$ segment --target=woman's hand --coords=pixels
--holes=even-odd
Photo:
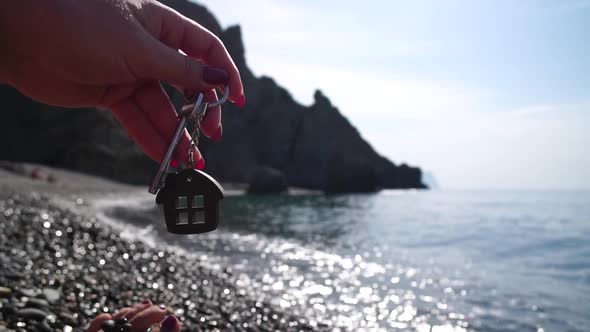
[[[107,314],[101,314],[94,318],[89,325],[86,332],[99,332],[97,331],[109,332],[103,330],[103,325],[106,321],[113,320],[115,321],[124,317],[131,326],[130,332],[143,332],[152,327],[151,332],[180,332],[180,322],[172,315],[168,315],[165,306],[155,306],[149,301],[144,302],[137,304],[132,307],[123,308],[113,315]]]
[[[139,146],[153,159],[160,162],[163,158],[178,121],[173,106],[158,81],[165,81],[181,89],[204,92],[207,101],[217,100],[214,87],[230,86],[230,100],[242,107],[245,99],[239,72],[220,40],[202,26],[154,0],[88,0],[84,1],[64,0],[19,0],[4,4],[0,16],[0,41],[4,47],[0,59],[0,78],[32,98],[49,104],[69,107],[96,106],[109,108]],[[222,135],[220,108],[210,109],[202,123],[203,134],[217,141]],[[190,138],[186,130],[174,157],[179,162],[187,163]],[[199,166],[204,166],[198,150],[195,156]],[[187,56],[177,50],[182,50]]]

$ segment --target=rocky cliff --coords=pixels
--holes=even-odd
[[[380,155],[362,138],[358,132],[320,90],[316,91],[314,104],[307,108],[295,102],[287,90],[279,86],[270,77],[255,77],[247,66],[240,28],[236,26],[223,30],[210,12],[204,7],[185,0],[161,0],[166,4],[199,22],[222,39],[236,63],[242,75],[247,97],[246,107],[240,111],[232,105],[226,105],[223,112],[224,136],[220,142],[212,143],[203,138],[200,145],[207,162],[206,171],[222,181],[249,182],[254,173],[260,175],[260,170],[272,169],[274,175],[281,174],[289,185],[332,192],[361,192],[387,188],[423,188],[420,169],[403,165],[398,166]],[[0,124],[0,159],[37,162],[104,176],[129,183],[148,184],[157,168],[133,143],[108,111],[93,109],[65,109],[43,105],[26,98],[10,87],[0,86],[0,99],[2,103],[2,120]],[[174,101],[181,102],[181,96],[172,89],[168,89]]]

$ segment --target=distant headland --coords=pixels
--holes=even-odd
[[[222,119],[224,136],[220,142],[212,143],[203,138],[199,146],[206,158],[206,171],[221,181],[247,183],[256,180],[260,188],[272,190],[273,185],[285,185],[320,190],[333,193],[350,192],[369,192],[381,189],[400,189],[425,188],[420,168],[395,164],[379,154],[362,138],[357,130],[339,111],[321,91],[316,91],[313,105],[306,107],[296,102],[287,90],[268,77],[255,77],[247,65],[240,27],[233,26],[223,30],[215,18],[205,7],[186,0],[161,0],[166,4],[198,22],[217,35],[224,43],[240,70],[245,87],[247,102],[244,109],[238,109],[233,105],[225,105]],[[149,184],[158,165],[146,157],[131,140],[108,111],[91,108],[68,109],[44,105],[31,100],[9,86],[0,86],[0,97],[2,101],[2,120],[0,124],[0,139],[3,143],[0,152],[0,159],[33,162],[71,169],[133,184]],[[166,87],[177,107],[182,101],[182,96],[172,88]]]

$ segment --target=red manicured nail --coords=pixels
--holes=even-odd
[[[197,165],[197,169],[202,170],[205,168],[205,163],[203,158],[202,158],[198,161]]]
[[[148,299],[147,299],[143,301],[142,300],[142,304],[150,304],[150,300]]]
[[[163,332],[171,332],[177,329],[178,322],[175,316],[171,315],[165,318],[161,324],[161,328],[160,331]]]
[[[170,163],[170,167],[175,168],[177,168],[179,165],[178,161],[174,159],[172,159]]]
[[[229,75],[225,70],[217,68],[209,67],[204,67],[203,70],[203,79],[206,83],[214,85],[221,84],[227,85],[227,84],[229,80]]]
[[[235,101],[235,105],[239,107],[239,108],[243,108],[245,104],[245,97],[246,96],[242,95]]]
[[[211,139],[216,142],[220,140],[221,139],[223,130],[222,129],[222,125],[220,124],[216,131],[212,136]]]

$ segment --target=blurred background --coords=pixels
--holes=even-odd
[[[378,151],[395,160],[411,162],[434,174],[440,185],[449,188],[559,189],[590,188],[590,156],[585,150],[590,137],[585,127],[590,121],[589,79],[590,67],[590,49],[587,32],[590,2],[582,0],[550,1],[418,1],[410,4],[402,1],[358,2],[326,2],[300,1],[293,3],[265,0],[237,4],[233,1],[204,1],[224,26],[240,24],[243,30],[249,66],[257,74],[270,75],[291,92],[296,100],[306,105],[312,104],[313,90],[320,88]]]
[[[167,274],[140,259],[130,267],[143,277],[131,286],[96,277],[85,293],[103,294],[101,285],[159,296],[173,302],[192,325],[208,331],[220,327],[247,330],[252,323],[261,330],[301,329],[339,331],[589,331],[590,325],[590,155],[588,151],[590,118],[590,0],[538,1],[344,1],[215,0],[209,1],[161,0],[220,36],[236,63],[245,83],[246,107],[223,106],[224,137],[220,142],[200,141],[208,172],[225,184],[227,197],[222,201],[220,230],[184,238],[167,233],[161,212],[146,191],[158,165],[142,154],[107,110],[65,109],[35,103],[8,86],[0,87],[4,116],[0,124],[1,194],[12,191],[25,196],[37,191],[66,200],[93,216],[92,221],[117,235],[110,238],[83,237],[83,244],[105,241],[103,245],[85,248],[84,266],[100,265],[104,271],[116,270],[101,255],[119,256],[140,244],[178,254],[190,253]],[[192,318],[195,298],[204,305],[245,301],[236,322],[213,307]],[[0,201],[6,226],[21,219],[15,213],[39,202],[21,203],[17,200]],[[225,284],[183,284],[184,279],[229,281]],[[186,261],[206,270],[183,275]],[[178,107],[183,98],[169,86],[166,90]],[[68,275],[56,261],[47,270]],[[50,227],[71,227],[56,216]],[[13,282],[0,273],[0,286]],[[189,301],[174,299],[185,292]]]

